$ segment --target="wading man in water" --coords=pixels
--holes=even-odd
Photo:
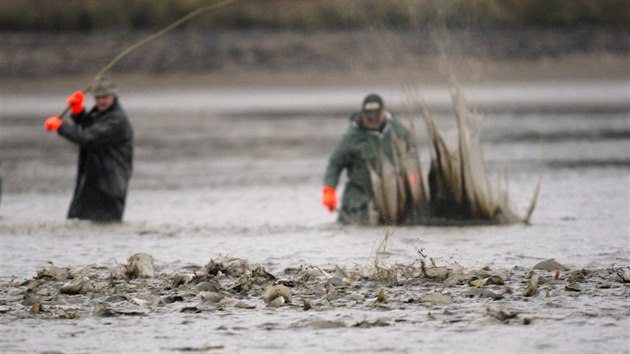
[[[132,173],[133,143],[133,131],[128,119],[119,102],[115,86],[108,77],[96,78],[93,88],[95,105],[88,113],[84,109],[84,94],[80,90],[74,93],[66,100],[71,109],[71,121],[52,116],[43,123],[48,131],[54,131],[79,146],[78,170],[75,189],[68,215],[69,219],[74,218],[102,222],[118,222],[122,220],[129,180]]]
[[[399,195],[400,168],[394,166],[400,166],[401,157],[411,150],[412,142],[410,133],[385,107],[383,99],[378,94],[370,94],[364,98],[361,111],[352,114],[350,118],[350,126],[345,133],[330,158],[325,172],[322,202],[327,209],[332,212],[338,209],[336,190],[342,170],[347,171],[347,179],[339,212],[339,221],[343,223],[376,224],[398,223],[402,209],[394,210],[400,202]],[[393,182],[391,192],[383,193],[383,182]],[[387,201],[388,196],[394,198],[392,203]]]

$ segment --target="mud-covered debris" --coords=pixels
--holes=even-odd
[[[276,280],[276,277],[272,274],[267,271],[264,267],[260,266],[258,266],[252,270],[252,274],[250,275],[254,278],[257,278],[257,282],[260,283],[264,281],[269,281]]]
[[[361,294],[354,292],[353,293],[349,293],[345,298],[350,301],[354,301],[356,303],[363,303],[365,300],[365,296]]]
[[[482,287],[488,285],[503,285],[505,284],[504,280],[500,277],[496,275],[492,275],[492,276],[482,279],[471,280],[468,284],[472,287]]]
[[[444,284],[449,285],[455,285],[464,284],[470,282],[475,276],[474,274],[470,273],[465,273],[462,271],[451,271],[449,274],[448,278],[444,281]]]
[[[146,311],[138,310],[136,306],[136,308],[130,308],[122,306],[115,308],[107,304],[103,303],[97,303],[94,307],[92,312],[94,316],[101,317],[109,317],[122,316],[120,315],[127,316],[142,316],[146,315]]]
[[[342,328],[347,326],[343,323],[344,322],[339,321],[319,320],[314,320],[316,321],[312,321],[307,325],[310,327],[318,329],[327,329]]]
[[[166,304],[170,304],[176,302],[182,302],[184,301],[184,297],[180,295],[166,295],[161,298],[161,301]]]
[[[39,303],[35,303],[31,306],[30,311],[32,313],[39,313],[43,308]]]
[[[449,304],[453,303],[453,301],[452,296],[443,294],[441,293],[435,292],[433,293],[421,296],[420,300],[424,303],[439,304]]]
[[[40,297],[37,295],[35,295],[30,293],[26,293],[20,303],[24,306],[30,306],[36,303],[40,303],[41,301]]]
[[[81,315],[80,311],[76,310],[68,310],[60,308],[56,308],[51,310],[47,313],[45,317],[51,319],[77,319],[81,317]]]
[[[472,321],[470,324],[474,326],[482,326],[498,324],[502,323],[503,322],[493,316],[487,315],[483,315],[483,316]]]
[[[160,348],[170,351],[191,352],[202,352],[219,349],[224,349],[224,345],[206,345],[198,347],[187,346],[183,347],[167,348]]]
[[[225,257],[212,261],[221,269],[214,275],[197,270],[193,273],[186,269],[139,280],[129,280],[124,273],[127,265],[113,265],[123,270],[116,273],[112,268],[91,265],[69,270],[67,278],[61,281],[48,277],[37,277],[21,283],[13,279],[0,286],[0,313],[42,319],[71,319],[80,316],[132,316],[169,311],[200,312],[261,308],[261,298],[269,309],[278,307],[284,312],[311,310],[316,307],[319,313],[337,309],[391,310],[397,308],[439,308],[445,311],[437,318],[445,323],[468,322],[472,324],[496,324],[511,320],[515,312],[498,307],[484,311],[481,307],[502,299],[515,288],[527,297],[541,292],[554,297],[551,302],[541,296],[528,301],[536,305],[545,301],[558,306],[580,294],[580,299],[590,296],[605,296],[601,289],[623,289],[626,284],[620,284],[626,268],[586,269],[564,273],[561,279],[554,279],[554,272],[536,271],[526,268],[501,269],[492,271],[483,269],[466,271],[458,265],[420,267],[416,259],[410,264],[379,265],[400,280],[395,286],[388,287],[375,275],[373,266],[360,265],[348,272],[336,266],[324,271],[314,265],[303,265],[286,273],[271,274],[262,267],[246,268],[247,261]],[[395,325],[395,321],[355,320],[348,324],[359,328]],[[315,317],[297,325],[308,327],[330,328],[347,327],[343,322],[311,322]],[[480,308],[483,317],[472,320],[470,316],[474,307]],[[506,302],[495,302],[500,305],[519,301],[520,296],[509,296]],[[288,306],[296,296],[302,306]],[[523,324],[530,320],[521,318],[510,324]],[[37,315],[27,312],[32,308]]]
[[[111,317],[118,316],[119,314],[105,304],[101,303],[94,305],[93,314],[94,316],[103,317]]]
[[[501,321],[505,321],[517,317],[518,313],[518,312],[512,310],[501,308],[500,306],[493,304],[487,306],[487,314]]]
[[[575,292],[580,292],[581,290],[581,288],[575,283],[571,283],[564,286],[566,291]]]
[[[310,301],[306,299],[303,299],[303,310],[306,311],[310,310],[313,307]]]
[[[378,293],[377,296],[376,302],[381,303],[387,303],[384,290],[385,289],[381,288]]]
[[[277,298],[282,297],[286,303],[291,303],[292,295],[291,290],[287,287],[283,285],[273,285],[265,290],[262,297],[265,303],[269,304]]]
[[[153,258],[151,255],[144,253],[136,253],[129,258],[126,268],[125,274],[129,279],[142,278],[151,278],[155,277],[155,273],[154,269]]]
[[[238,304],[239,300],[234,298],[226,298],[228,297],[221,299],[218,304],[219,307],[229,307],[234,306],[237,302]]]
[[[256,308],[256,306],[243,301],[238,301],[235,305],[234,303],[234,307],[242,309],[252,309]]]
[[[202,300],[200,301],[207,302],[217,303],[219,302],[225,298],[225,295],[222,294],[217,292],[211,291],[203,291],[198,294],[198,297]]]
[[[63,285],[60,289],[60,293],[70,295],[84,294],[96,291],[95,287],[93,283],[87,279],[82,278],[80,279],[76,279]]]
[[[335,266],[335,272],[333,278],[330,280],[334,280],[336,279],[342,284],[350,285],[353,281],[351,276],[349,275],[342,269],[339,266]]]
[[[137,298],[133,297],[135,298],[131,298],[131,302],[139,306],[144,306],[148,304],[148,301],[143,299]]]
[[[286,302],[285,298],[281,296],[277,297],[268,303],[267,304],[268,307],[277,308],[283,306]]]
[[[505,285],[505,281],[501,277],[496,275],[493,275],[487,278],[486,279],[486,285]]]
[[[220,273],[230,276],[235,277],[240,276],[251,273],[250,268],[246,260],[241,259],[232,257],[227,257],[223,256],[216,259],[217,260],[212,260],[201,269],[208,274],[214,275],[218,275]]]
[[[391,325],[390,322],[386,319],[378,319],[376,320],[371,322],[366,320],[361,321],[352,325],[352,327],[361,328],[385,327]]]
[[[376,267],[375,271],[370,278],[386,286],[395,286],[398,282],[398,274],[397,269],[386,267],[380,266]],[[335,277],[331,281],[335,285],[339,286],[343,286],[350,285],[352,281],[346,277],[344,281],[339,278]]]
[[[534,265],[533,269],[541,270],[554,271],[559,270],[566,271],[570,270],[570,269],[563,265],[559,263],[552,258],[538,263]]]
[[[174,275],[174,276],[171,283],[172,288],[178,288],[181,286],[186,285],[191,282],[194,277],[194,274],[180,274],[178,273]]]
[[[536,294],[538,290],[539,280],[539,275],[535,274],[534,273],[529,280],[528,285],[524,291],[522,296],[528,297],[532,296]]]
[[[619,277],[619,281],[623,283],[630,283],[630,267],[624,267],[622,268],[618,268],[613,270],[615,274]]]
[[[207,292],[208,291],[212,292],[216,292],[220,291],[220,285],[217,284],[212,282],[204,281],[205,282],[198,283],[195,287],[198,291],[203,292],[203,291]]]
[[[199,307],[193,306],[188,306],[183,308],[179,311],[182,313],[199,313],[203,312],[203,310],[198,308]]]
[[[474,288],[465,291],[461,293],[461,296],[469,298],[489,298],[495,300],[499,300],[503,298],[503,294],[502,293],[498,293],[488,289]]]
[[[44,269],[38,272],[36,277],[39,279],[46,278],[51,279],[57,281],[62,281],[68,279],[68,268],[62,268],[54,266],[53,263],[49,263]]]
[[[423,268],[423,272],[426,277],[434,280],[443,281],[447,279],[449,275],[450,270],[448,268],[444,267],[426,267],[428,268]]]
[[[585,282],[587,277],[591,272],[585,269],[581,269],[576,271],[571,272],[567,275],[566,280],[568,283]]]
[[[36,289],[40,286],[45,283],[45,282],[39,279],[29,279],[31,280],[27,280],[21,283],[20,286],[25,286],[29,289],[32,290]]]

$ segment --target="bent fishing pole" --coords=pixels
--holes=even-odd
[[[85,93],[90,91],[94,83],[97,78],[104,75],[112,69],[115,65],[132,52],[141,47],[162,36],[192,19],[202,13],[222,7],[234,1],[235,0],[225,0],[214,4],[201,7],[189,13],[157,32],[127,48],[120,53],[110,62],[99,71],[82,91]],[[62,118],[69,110],[71,105],[67,105],[63,112],[57,117]]]

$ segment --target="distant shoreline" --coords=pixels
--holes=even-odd
[[[461,81],[602,80],[619,80],[630,79],[628,52],[630,45],[630,30],[584,28],[580,29],[455,30],[439,35],[427,32],[397,32],[376,30],[356,31],[297,32],[261,30],[205,32],[183,31],[161,38],[127,57],[112,70],[112,76],[132,86],[142,87],[156,85],[194,86],[211,84],[228,85],[291,85],[397,83],[412,81],[440,82],[448,79],[448,69],[433,38],[440,37],[440,45],[445,48],[455,74]],[[81,86],[122,50],[146,37],[150,33],[56,33],[4,32],[0,40],[0,78],[5,84],[0,90],[26,90],[62,85]]]

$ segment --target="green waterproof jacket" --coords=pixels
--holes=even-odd
[[[392,129],[398,138],[404,141],[408,151],[412,146],[412,140],[410,132],[391,113],[387,113],[385,126],[379,131],[368,130],[360,124],[361,112],[355,112],[350,119],[350,125],[332,154],[325,172],[324,185],[336,188],[338,184],[341,173],[345,169],[347,173],[347,181],[342,199],[339,221],[346,223],[370,223],[370,209],[373,209],[373,196],[369,170],[367,162],[376,167],[379,149],[383,149],[385,156],[393,163]]]

